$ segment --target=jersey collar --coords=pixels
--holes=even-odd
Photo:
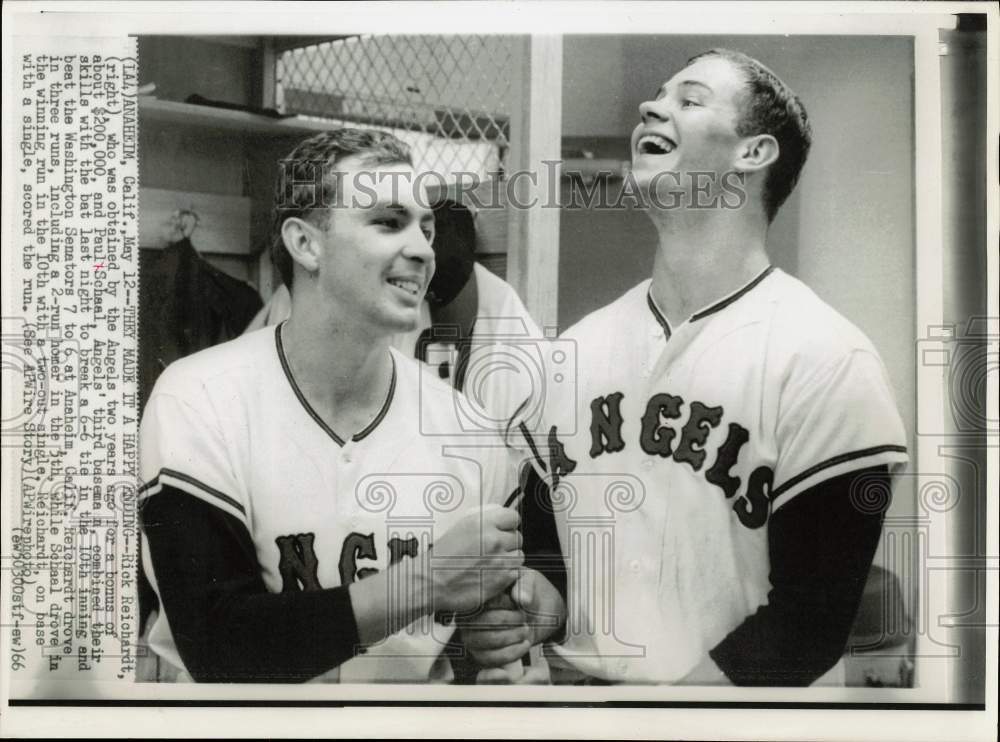
[[[687,322],[691,323],[696,322],[722,310],[738,300],[758,285],[775,269],[770,265],[758,275],[742,287],[706,308],[692,315]],[[671,334],[671,329],[665,315],[657,305],[652,295],[652,282],[647,292],[647,303],[654,317],[663,329],[666,337],[669,338]]]
[[[341,447],[345,445],[344,439],[333,430],[319,415],[309,403],[295,380],[285,354],[281,337],[282,322],[276,326],[275,333],[276,349],[282,369],[295,395],[306,411],[321,428]],[[394,396],[397,375],[395,359],[389,352],[392,366],[390,385],[386,398],[380,410],[369,424],[352,436],[351,441],[358,442],[362,440],[372,432],[381,423],[388,411]]]
[[[668,321],[665,315],[660,309],[652,296],[651,289],[652,283],[647,292],[647,304],[654,317],[661,327],[666,338],[671,337],[671,329]]]

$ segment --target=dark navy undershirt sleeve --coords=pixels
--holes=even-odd
[[[524,493],[519,506],[521,518],[522,543],[525,556],[525,566],[536,570],[545,575],[565,599],[566,595],[566,570],[558,535],[548,486],[532,466],[526,467],[525,480],[522,486]]]
[[[360,643],[348,589],[343,587],[313,591],[270,593],[263,582],[251,537],[242,521],[183,491],[167,486],[143,503],[139,514],[148,543],[161,606],[167,616],[176,647],[189,673],[198,682],[279,682],[304,681],[328,671],[354,656]]]
[[[881,532],[884,511],[872,513],[856,507],[850,491],[856,477],[864,476],[866,488],[874,486],[878,477],[889,492],[890,477],[887,465],[852,472],[823,482],[799,494],[773,514],[769,523],[770,589],[768,601],[708,653],[733,684],[742,685],[804,686],[812,683],[835,665],[844,650],[855,618]]]
[[[539,475],[533,466],[526,466],[521,487],[524,493],[519,506],[521,518],[522,545],[525,556],[525,566],[541,573],[558,591],[567,605],[567,572],[558,534],[548,485]],[[545,625],[552,624],[553,617],[529,616],[529,621],[536,621]],[[562,632],[558,631],[546,640],[552,642],[560,641]]]

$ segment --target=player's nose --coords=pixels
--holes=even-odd
[[[670,120],[670,113],[668,109],[666,96],[657,100],[645,101],[639,105],[639,112],[642,123],[659,122],[664,122]]]
[[[432,243],[433,235],[426,234],[423,228],[418,225],[414,225],[415,228],[408,230],[403,247],[403,254],[406,258],[426,264],[433,264],[435,254],[432,247]]]

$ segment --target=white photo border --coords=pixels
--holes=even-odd
[[[65,688],[65,697],[81,704],[54,699],[6,706],[0,715],[4,735],[145,735],[204,736],[208,734],[290,735],[525,736],[604,736],[704,738],[945,739],[985,739],[996,730],[998,571],[988,570],[986,707],[953,708],[926,699],[947,697],[950,680],[946,675],[918,689],[864,689],[863,704],[856,689],[782,688],[600,687],[260,686],[133,685],[121,700],[123,685],[91,686],[84,701],[76,688]],[[4,97],[11,88],[10,40],[15,36],[186,34],[240,35],[331,32],[448,33],[528,33],[541,27],[567,33],[678,33],[908,35],[914,38],[917,329],[943,324],[942,259],[942,141],[938,30],[953,27],[955,13],[984,13],[988,19],[987,86],[988,236],[1000,233],[998,192],[997,11],[993,4],[967,3],[547,3],[275,3],[9,3],[4,5]],[[941,373],[917,364],[918,419],[933,429],[943,429],[946,399]],[[998,555],[998,447],[988,448],[987,554]],[[918,435],[917,459],[924,471],[946,466],[936,440]],[[997,318],[998,255],[991,249],[987,257],[988,316]],[[13,245],[10,179],[4,178],[3,245]],[[5,660],[1,678],[5,705],[11,696],[10,668]],[[9,108],[3,119],[4,142],[12,141]],[[986,403],[995,410],[999,391],[990,387]],[[953,538],[947,520],[940,521],[944,539]],[[4,250],[4,272],[15,256]],[[4,499],[12,495],[5,474]],[[12,166],[5,146],[4,171]]]

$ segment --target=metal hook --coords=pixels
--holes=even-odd
[[[178,212],[180,231],[184,238],[189,238],[198,226],[200,221],[198,214],[194,210],[193,205],[189,208]]]
[[[199,224],[200,219],[193,207],[186,209],[177,209],[171,214],[168,225],[169,227],[168,242],[174,243],[191,236]]]

